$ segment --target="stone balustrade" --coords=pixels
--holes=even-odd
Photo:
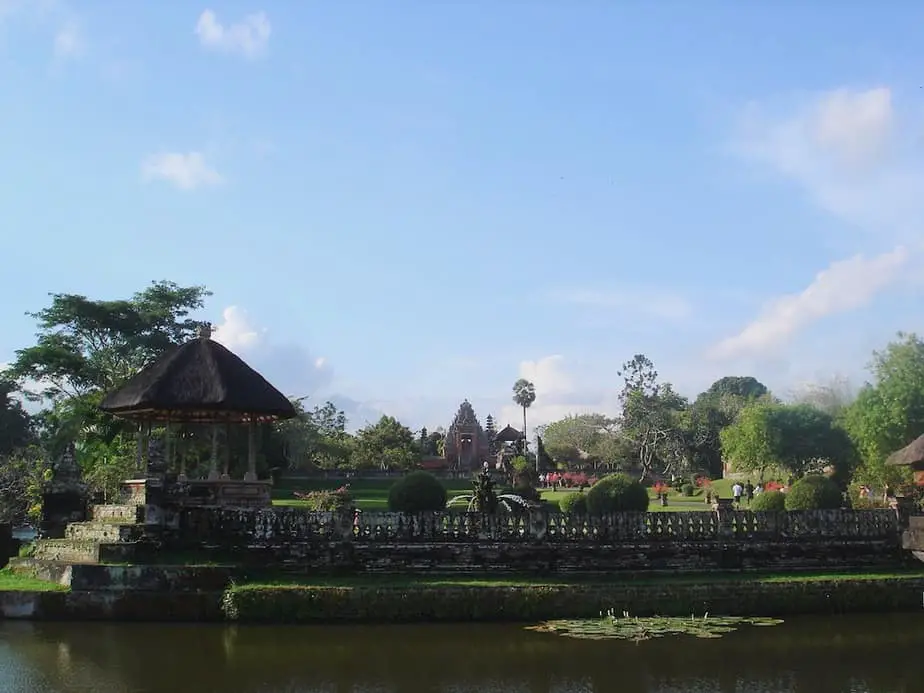
[[[188,541],[263,543],[309,542],[396,543],[534,543],[625,544],[671,542],[775,542],[900,541],[901,529],[898,514],[893,510],[839,510],[780,512],[723,511],[714,512],[622,513],[591,517],[539,512],[517,515],[512,514],[482,515],[477,513],[443,512],[412,515],[384,512],[329,513],[290,508],[272,508],[268,509],[199,507],[182,509],[179,519],[179,535]]]

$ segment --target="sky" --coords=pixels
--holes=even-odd
[[[616,412],[620,364],[640,352],[652,359],[661,377],[690,397],[724,375],[754,375],[780,395],[839,376],[862,383],[869,357],[901,331],[922,331],[920,263],[924,238],[924,96],[920,41],[924,6],[894,2],[886,12],[870,3],[615,2],[607,0],[327,2],[115,3],[98,0],[0,0],[0,207],[3,213],[0,330],[0,363],[34,341],[35,323],[25,314],[48,305],[48,293],[76,293],[99,299],[128,297],[154,279],[207,287],[214,293],[200,317],[214,323],[217,337],[288,395],[341,404],[357,428],[388,412],[413,428],[447,426],[463,398],[502,425],[523,420],[510,398],[513,381],[526,376],[537,388],[529,428],[573,412]]]

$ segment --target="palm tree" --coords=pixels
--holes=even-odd
[[[524,447],[524,455],[526,451],[527,409],[533,404],[536,398],[535,387],[533,383],[523,378],[519,378],[513,385],[513,401],[523,409],[524,429],[523,427]],[[537,458],[537,468],[538,466],[538,456]]]

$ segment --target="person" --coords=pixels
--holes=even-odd
[[[747,480],[745,487],[745,493],[747,500],[747,504],[750,505],[754,497],[755,491],[754,486],[750,480]]]
[[[757,495],[763,492],[763,485],[759,481],[754,490],[755,495]]]
[[[735,505],[740,505],[741,498],[744,490],[740,482],[736,481],[732,488],[733,498]]]

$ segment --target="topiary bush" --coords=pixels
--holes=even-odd
[[[843,503],[841,491],[836,483],[826,477],[819,475],[808,475],[793,484],[790,489],[785,495],[785,509],[793,511],[802,510],[818,510],[837,509],[841,508]]]
[[[751,510],[760,512],[773,511],[784,511],[786,501],[785,494],[776,490],[771,490],[762,492],[756,495],[750,505]]]
[[[617,473],[604,477],[591,487],[586,495],[587,510],[589,514],[598,515],[612,512],[629,511],[646,511],[649,506],[649,499],[647,491],[641,483],[625,474]]]
[[[685,497],[692,497],[695,490],[693,484],[689,483],[684,483],[680,489],[681,494]]]
[[[559,500],[559,507],[562,513],[573,515],[583,515],[587,514],[587,500],[585,494],[581,493],[571,493],[566,495]]]
[[[393,484],[389,492],[388,501],[389,508],[392,512],[413,513],[441,511],[445,509],[447,500],[446,490],[436,477],[424,471],[416,471],[410,473]]]

